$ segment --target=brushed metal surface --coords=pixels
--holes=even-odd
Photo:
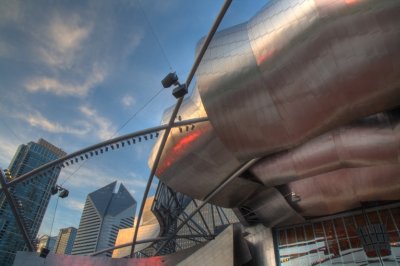
[[[400,172],[400,164],[390,164],[368,167],[342,169],[292,182],[285,185],[286,189],[295,193],[300,197],[300,201],[293,204],[302,216],[319,216],[333,214],[339,212],[361,207],[361,203],[368,202],[394,200],[398,200],[400,195],[400,184],[399,180]]]
[[[400,117],[390,117],[386,114],[379,114],[326,133],[290,150],[266,157],[255,164],[250,170],[266,187],[279,185],[342,168],[372,166],[376,165],[400,163]]]
[[[207,52],[197,74],[198,88],[209,118],[218,136],[225,145],[239,160],[243,161],[292,147],[320,134],[356,119],[385,110],[399,104],[400,90],[400,2],[396,0],[359,0],[355,1],[341,0],[290,0],[285,1],[272,1],[248,22],[223,31],[216,35]]]
[[[191,131],[173,129],[156,174],[162,181],[175,190],[202,200],[244,162],[252,158],[265,157],[250,170],[256,177],[256,182],[240,178],[222,191],[213,203],[227,207],[246,206],[255,207],[257,217],[270,226],[298,221],[301,217],[291,207],[284,196],[273,186],[287,184],[285,189],[297,188],[307,201],[297,203],[302,215],[322,215],[359,206],[360,196],[350,199],[352,189],[365,196],[362,200],[374,200],[381,197],[372,189],[380,170],[387,180],[382,184],[380,193],[388,198],[396,198],[395,190],[399,183],[390,167],[399,163],[399,126],[381,118],[364,118],[371,115],[386,111],[400,105],[400,11],[400,0],[275,0],[270,2],[248,22],[220,31],[213,39],[197,72],[197,86],[191,98],[184,102],[180,115],[185,119],[208,115],[210,121],[199,124]],[[344,199],[333,200],[333,205],[317,203],[328,195],[343,195]],[[367,177],[365,183],[357,173],[362,173]],[[318,180],[325,186],[313,184],[311,180]],[[305,181],[310,182],[308,193],[306,185],[300,185]],[[344,192],[340,192],[341,186],[346,183]],[[163,119],[170,117],[167,109]],[[335,182],[347,178],[340,185]],[[382,169],[370,172],[365,169]],[[151,155],[149,165],[155,159]]]
[[[198,123],[192,131],[190,125],[188,132],[185,127],[172,129],[156,172],[156,176],[174,190],[185,194],[197,199],[203,199],[210,193],[229,175],[242,164],[224,147],[221,141],[217,138],[211,125],[209,122]],[[244,200],[254,192],[258,188],[259,184],[240,178],[238,178],[224,189],[221,194],[210,202],[225,207],[236,207],[239,202]],[[205,111],[199,96],[198,91],[195,90],[191,96],[183,102],[179,115],[183,119],[206,116]],[[149,165],[152,165],[161,138],[159,138],[155,146],[149,159]],[[170,115],[170,109],[165,112],[163,120],[168,120]]]
[[[304,221],[304,218],[295,211],[289,204],[282,194],[275,188],[269,188],[265,189],[261,189],[250,198],[241,205],[252,211],[256,216],[258,221],[263,224],[267,227],[272,227],[277,225],[281,225],[299,223]]]

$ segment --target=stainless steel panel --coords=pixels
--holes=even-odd
[[[400,196],[400,184],[399,180],[400,172],[400,164],[391,164],[389,165],[383,165],[368,167],[342,169],[312,177],[289,183],[284,187],[289,191],[293,192],[300,197],[300,201],[291,204],[304,216],[319,216],[331,214],[360,207],[362,202],[368,202],[394,200],[399,200]]]
[[[320,134],[351,121],[398,105],[400,97],[400,50],[394,47],[400,47],[400,2],[393,0],[378,1],[368,0],[349,1],[341,0],[334,1],[320,0],[294,0],[290,1],[272,1],[252,19],[247,24],[243,24],[219,33],[210,47],[197,74],[198,86],[206,110],[211,122],[222,142],[240,160],[245,160],[292,147]]]
[[[156,172],[156,176],[174,190],[185,194],[197,199],[203,199],[228,177],[233,171],[241,165],[225,147],[216,136],[210,122],[198,123],[193,130],[189,127],[188,131],[184,128],[178,128],[172,129]],[[259,184],[240,178],[228,185],[219,196],[214,198],[211,202],[219,206],[230,207],[236,207],[239,202],[244,200],[248,197],[258,188]],[[192,96],[183,102],[179,116],[183,119],[189,119],[195,117],[201,117],[205,116],[205,111],[197,91],[195,90]],[[151,166],[161,138],[160,137],[154,148],[151,156],[149,160]],[[163,120],[168,120],[170,115],[170,110],[166,110]]]
[[[384,167],[399,161],[398,128],[385,122],[347,125],[364,117],[387,110],[400,105],[400,19],[400,1],[396,0],[333,0],[276,0],[270,2],[248,22],[219,32],[211,43],[197,72],[197,89],[191,98],[184,103],[180,115],[185,119],[207,115],[211,121],[198,124],[193,131],[174,129],[169,138],[156,175],[173,189],[199,199],[203,199],[246,160],[257,157],[268,156],[251,170],[266,186],[302,184],[295,179],[316,176],[305,180],[309,180],[334,173],[346,173],[365,166]],[[275,188],[257,189],[257,184],[241,178],[224,189],[213,203],[231,207],[246,204],[254,206],[265,223],[271,225],[301,219],[290,207],[285,199]],[[355,204],[344,203],[333,209],[338,210],[350,208]],[[327,208],[320,213],[330,213],[335,210]],[[388,195],[393,187],[386,183]],[[332,184],[333,193],[340,194]],[[307,214],[305,205],[299,208]],[[350,169],[336,170],[343,167],[354,167]],[[163,118],[170,117],[168,110]],[[345,189],[352,190],[352,183]],[[375,194],[368,194],[373,200]]]
[[[272,227],[277,225],[281,225],[299,223],[304,221],[304,218],[297,213],[288,203],[282,194],[275,188],[270,188],[266,189],[261,189],[254,195],[249,199],[242,204],[246,208],[254,213],[260,223],[262,223],[267,227]]]
[[[389,116],[385,114],[380,114],[332,131],[317,137],[293,149],[272,156],[268,156],[256,163],[250,170],[257,178],[267,186],[275,186],[342,168],[370,166],[384,164],[400,163],[400,126],[399,117],[393,118],[391,123]]]

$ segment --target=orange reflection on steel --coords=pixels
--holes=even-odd
[[[160,163],[156,172],[156,175],[159,176],[173,164],[177,159],[181,157],[183,153],[187,150],[187,148],[190,144],[194,142],[202,135],[202,131],[198,130],[194,131],[192,131],[187,133],[185,136],[181,137],[177,143],[172,147],[171,152],[164,151],[166,152],[164,153],[168,154],[168,156],[161,159]]]

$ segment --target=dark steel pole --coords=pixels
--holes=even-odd
[[[220,185],[213,191],[208,195],[206,197],[198,207],[179,225],[173,233],[173,234],[169,236],[168,240],[164,242],[156,252],[154,255],[155,257],[164,247],[179,231],[196,213],[200,211],[202,207],[206,204],[216,195],[227,185],[238,176],[245,171],[256,162],[260,159],[258,158],[249,161],[243,165],[230,176]]]
[[[156,170],[169,134],[172,126],[175,120],[176,116],[183,101],[184,96],[180,97],[176,104],[162,139],[154,161],[144,194],[139,212],[135,229],[130,257],[132,258],[134,255],[134,250],[136,239],[137,239],[138,229],[142,215],[146,198],[147,198],[154,176]],[[206,38],[198,55],[197,56],[189,74],[186,80],[186,85],[189,89],[190,84],[199,65],[212,39],[215,34],[218,27],[230,5],[233,0],[226,0],[223,5]]]
[[[5,185],[8,186],[18,183],[27,179],[49,168],[54,167],[62,163],[75,157],[94,150],[99,149],[112,144],[122,141],[137,137],[148,134],[157,132],[165,129],[170,125],[162,125],[160,126],[154,127],[138,131],[128,134],[111,139],[85,148],[72,153],[53,161],[43,165],[35,169],[16,178],[10,182]],[[184,121],[180,121],[173,124],[173,127],[177,127],[187,125],[208,121],[208,117],[204,117],[200,118],[189,119]]]
[[[32,242],[28,232],[25,227],[24,223],[19,212],[19,210],[16,203],[14,198],[9,191],[5,180],[2,171],[1,167],[0,170],[0,182],[3,189],[4,194],[10,206],[17,223],[17,225],[24,239],[25,243],[28,248],[29,251],[34,251],[34,246]]]

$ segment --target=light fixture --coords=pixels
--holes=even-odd
[[[61,198],[65,198],[68,197],[69,193],[69,191],[65,189],[62,189],[59,194],[60,199]]]
[[[50,251],[49,249],[45,248],[42,247],[40,251],[39,256],[43,258],[46,258]]]
[[[171,93],[175,96],[174,97],[178,99],[179,98],[183,97],[184,95],[188,93],[187,87],[186,84],[181,84],[179,85],[175,88],[173,89],[173,93]]]
[[[171,73],[168,74],[161,82],[164,88],[168,88],[172,86],[173,85],[178,86],[174,88],[172,93],[176,99],[183,97],[188,92],[186,84],[180,84],[178,80],[180,80],[179,79],[175,72]]]
[[[52,187],[50,192],[51,192],[52,195],[54,195],[58,193],[59,191],[59,196],[60,198],[64,198],[68,197],[69,193],[70,192],[66,189],[58,185],[56,185]]]
[[[173,85],[177,85],[178,81],[178,77],[176,73],[177,72],[172,72],[168,74],[167,74],[161,82],[164,88],[168,88],[172,86]]]

